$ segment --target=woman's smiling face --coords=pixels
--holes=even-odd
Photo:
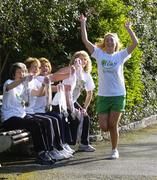
[[[17,68],[17,71],[16,69],[14,79],[17,80],[21,79],[25,76],[26,72],[25,70],[21,68]]]
[[[29,72],[30,73],[34,75],[38,75],[40,70],[40,66],[37,62],[33,62],[28,70]]]
[[[115,37],[111,35],[107,35],[104,40],[105,44],[105,48],[108,49],[113,49],[115,52],[115,49],[117,45],[117,41]]]
[[[41,70],[40,74],[44,76],[50,74],[50,68],[48,64],[49,63],[43,62],[41,64]]]

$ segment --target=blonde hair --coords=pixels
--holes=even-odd
[[[40,63],[43,64],[44,63],[48,65],[49,69],[49,73],[51,73],[52,69],[51,63],[50,62],[47,58],[43,57],[39,58]]]
[[[87,61],[87,63],[85,67],[84,66],[84,71],[90,73],[92,70],[92,63],[90,58],[87,52],[83,50],[75,52],[73,56],[72,57],[70,64],[74,64],[75,59],[76,59],[77,57],[78,59],[81,54]]]
[[[26,59],[25,62],[24,62],[28,70],[28,72],[30,68],[32,63],[37,63],[37,64],[40,69],[40,65],[41,65],[39,60],[37,58],[33,57],[30,57]],[[38,75],[40,72],[39,70]]]
[[[116,41],[116,45],[115,50],[116,52],[120,50],[119,49],[122,47],[122,43],[121,45],[120,40],[117,34],[118,33],[109,33],[105,34],[104,38],[101,38],[97,40],[100,41],[96,43],[96,46],[100,48],[105,51],[106,50],[105,45],[105,41],[107,37],[108,36],[112,36]]]

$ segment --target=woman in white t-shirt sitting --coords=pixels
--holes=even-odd
[[[54,126],[56,121],[58,121],[57,117],[48,115],[45,113],[41,113],[38,111],[37,113],[37,110],[35,106],[37,105],[36,102],[38,101],[39,97],[45,96],[45,90],[42,95],[41,91],[44,86],[45,88],[45,84],[43,81],[43,80],[48,78],[46,77],[45,76],[41,82],[40,80],[39,82],[38,76],[40,73],[40,69],[41,65],[40,61],[36,58],[32,57],[30,57],[26,59],[25,63],[28,70],[28,73],[33,75],[34,76],[33,80],[29,83],[28,84],[28,91],[29,101],[29,105],[26,109],[26,113],[37,119],[40,123],[42,128],[43,128],[43,134],[46,144],[48,148],[49,154],[50,155],[52,159],[59,160],[72,157],[72,154],[66,153],[68,152],[64,152],[61,141],[60,137],[56,135],[58,128],[57,126]],[[59,80],[60,78],[59,76],[54,73],[52,76],[52,73],[50,78],[49,76],[49,79],[53,79],[53,81]],[[43,105],[43,107],[45,111],[45,107]],[[44,100],[44,98],[41,99]],[[55,151],[58,150],[57,152]]]
[[[74,131],[74,137],[75,135],[74,142],[76,139],[80,143],[79,146],[78,150],[81,151],[87,152],[91,152],[95,151],[95,148],[90,145],[89,142],[90,121],[91,119],[87,112],[89,106],[92,99],[93,93],[95,86],[92,76],[91,77],[92,65],[91,60],[87,52],[83,50],[75,52],[71,60],[71,64],[75,64],[76,70],[76,84],[72,94],[73,96],[73,100],[74,106],[79,112],[79,122],[76,133]],[[85,99],[82,105],[81,106],[78,102],[78,100],[80,96],[83,91],[85,91],[86,92]],[[81,62],[76,64],[76,60]],[[72,125],[71,130],[75,128],[72,127],[76,125]],[[71,119],[71,123],[74,124],[75,122],[74,123]]]
[[[54,138],[54,146],[55,148],[52,153],[56,160],[60,160],[69,157],[73,157],[70,155],[74,152],[66,143],[66,139],[65,135],[67,134],[67,129],[65,128],[66,124],[63,117],[60,113],[61,112],[53,112],[53,108],[49,108],[52,106],[52,93],[57,91],[57,86],[55,86],[51,81],[50,84],[46,86],[46,93],[44,96],[38,97],[37,97],[35,106],[34,107],[34,111],[36,114],[51,118],[54,130],[55,135]],[[41,83],[46,76],[51,78],[54,74],[51,74],[52,68],[50,61],[46,58],[42,57],[39,59],[41,67],[40,68],[40,75],[36,77]],[[59,73],[58,76],[56,71],[56,75],[54,79],[54,80],[57,79],[57,80],[62,79],[67,77],[62,75],[65,73]]]
[[[53,164],[54,162],[51,158],[47,152],[47,147],[45,144],[45,140],[43,137],[43,131],[42,131],[40,123],[38,123],[32,116],[26,115],[25,107],[28,105],[28,101],[27,103],[25,98],[24,100],[22,95],[24,91],[26,81],[31,83],[32,79],[32,76],[25,76],[27,71],[25,64],[19,62],[12,65],[10,72],[10,79],[7,80],[4,84],[3,94],[2,115],[2,123],[3,127],[7,130],[24,129],[30,131],[33,140],[34,148],[37,153],[37,159],[43,164]]]
[[[90,119],[90,118],[87,113],[88,105],[89,107],[92,98],[93,92],[93,91],[95,87],[91,74],[90,75],[92,68],[91,60],[87,52],[83,51],[77,51],[73,56],[71,61],[70,66],[63,68],[65,72],[69,72],[69,70],[73,65],[75,68],[75,73],[71,74],[71,76],[67,79],[63,80],[63,84],[67,85],[71,85],[71,89],[66,94],[67,105],[69,116],[68,115],[69,124],[71,132],[72,140],[69,144],[75,145],[78,140],[79,144],[79,151],[90,152],[96,151],[95,150],[95,148],[90,145],[89,142]],[[85,90],[86,94],[85,100],[82,106],[78,104],[78,102],[77,101],[80,95],[83,90]]]

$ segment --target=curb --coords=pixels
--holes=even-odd
[[[119,127],[119,132],[121,133],[130,132],[128,131],[138,130],[144,128],[145,128],[152,125],[157,124],[157,113],[156,115],[152,115],[139,121],[137,121],[130,123],[130,124]],[[109,137],[109,133],[107,132],[108,133],[104,133],[100,131],[100,133],[96,135],[90,135],[89,138],[91,142],[102,141],[103,139],[107,139],[108,141]]]

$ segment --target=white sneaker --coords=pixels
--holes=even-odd
[[[64,158],[66,157],[57,150],[55,149],[51,151],[50,150],[49,155],[50,155],[52,159],[59,160],[61,160],[66,159]]]
[[[90,145],[86,145],[80,144],[79,149],[78,147],[78,151],[89,152],[94,152],[96,149]]]
[[[59,152],[64,155],[65,158],[68,159],[72,157],[73,157],[73,155],[65,150],[65,149],[61,150]]]
[[[114,159],[118,159],[119,157],[119,153],[117,149],[113,149],[111,155],[111,157],[109,158]]]
[[[63,145],[63,148],[69,152],[69,153],[74,154],[75,153],[75,149],[74,151],[67,143]]]

